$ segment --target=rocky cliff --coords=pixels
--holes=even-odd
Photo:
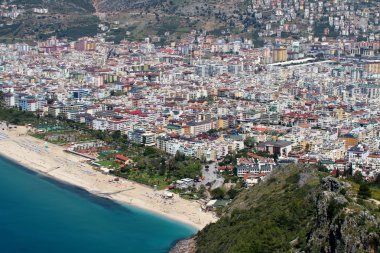
[[[350,185],[342,183],[332,177],[327,177],[322,180],[320,188],[315,197],[316,209],[316,213],[312,220],[313,225],[307,237],[307,243],[306,252],[324,252],[328,253],[339,252],[378,252],[379,226],[377,218],[365,205],[363,201],[356,202],[341,193],[347,193],[346,189],[350,189]]]
[[[323,252],[327,253],[340,252],[356,253],[361,252],[378,252],[379,236],[379,207],[370,201],[359,199],[349,183],[333,178],[319,171],[313,167],[291,166],[279,170],[266,181],[240,194],[217,223],[209,225],[192,240],[182,243],[182,251],[178,250],[172,252],[195,252],[192,248],[196,243],[196,252],[300,252]]]

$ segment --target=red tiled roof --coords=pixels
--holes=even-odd
[[[117,156],[116,154],[116,159],[119,160],[124,161],[128,161],[129,159],[129,158],[123,155],[119,154]]]

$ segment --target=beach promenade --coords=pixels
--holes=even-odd
[[[200,230],[211,222],[215,222],[216,220],[212,213],[203,212],[199,203],[182,199],[176,193],[173,199],[166,199],[162,198],[163,191],[155,191],[151,188],[134,182],[123,179],[116,181],[114,176],[110,175],[106,175],[92,169],[92,167],[86,162],[85,158],[70,154],[64,151],[63,147],[45,142],[27,135],[27,127],[18,127],[15,129],[8,130],[0,128],[0,155],[8,158],[30,169],[56,179],[82,188],[94,194],[112,199],[119,202],[125,203],[154,212],[167,217],[190,225]]]

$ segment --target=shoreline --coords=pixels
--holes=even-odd
[[[72,187],[77,187],[100,198],[104,198],[122,205],[127,205],[139,208],[151,213],[192,227],[198,231],[202,229],[208,224],[217,220],[212,213],[203,212],[199,203],[183,199],[176,194],[172,200],[165,200],[161,197],[162,191],[155,191],[151,188],[122,178],[117,182],[112,180],[116,177],[111,175],[106,175],[92,169],[93,168],[82,160],[86,159],[65,152],[63,147],[48,143],[49,148],[43,149],[44,141],[35,138],[26,134],[28,130],[24,127],[18,127],[17,129],[9,130],[0,130],[0,134],[4,134],[8,137],[0,140],[0,156],[1,156],[28,170],[46,177],[59,183],[66,184]]]
[[[189,226],[194,229],[198,229],[194,224],[183,221],[170,217],[164,215],[158,212],[153,211],[142,207],[135,206],[131,204],[116,200],[105,195],[100,194],[96,194],[80,186],[72,184],[50,175],[45,172],[39,171],[31,167],[28,167],[21,164],[13,158],[3,155],[0,150],[0,159],[8,160],[9,161],[17,166],[21,167],[21,169],[29,173],[43,177],[47,180],[59,186],[59,187],[63,187],[72,190],[77,191],[81,194],[83,193],[90,197],[106,200],[118,205],[137,208],[156,216],[162,217],[162,218],[181,223],[184,225]]]

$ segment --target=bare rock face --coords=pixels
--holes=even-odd
[[[169,253],[195,253],[196,251],[196,241],[194,237],[191,238],[179,241],[177,243],[170,251]]]
[[[226,252],[230,253],[239,252],[245,253],[268,252],[331,253],[377,253],[380,237],[380,227],[378,219],[379,207],[367,200],[357,199],[356,190],[347,183],[330,176],[321,178],[323,174],[312,167],[291,166],[278,169],[269,180],[243,192],[235,199],[219,221],[208,226],[197,234],[192,241],[196,243],[196,249],[193,243],[181,242],[171,252],[190,252],[219,253]],[[272,235],[277,233],[277,237]]]
[[[343,188],[342,184],[336,179],[332,177],[325,177],[324,179],[323,177],[321,184],[321,188],[326,191],[329,191],[337,193],[338,192]]]
[[[343,252],[347,253],[370,252],[378,252],[377,248],[379,237],[378,233],[372,231],[378,231],[379,225],[375,217],[360,207],[356,204],[350,204],[348,199],[340,193],[344,186],[336,179],[331,177],[327,177],[321,180],[321,190],[315,197],[317,212],[313,220],[314,225],[308,236],[306,252],[323,252],[328,253]],[[357,205],[358,210],[354,210],[355,205]]]

